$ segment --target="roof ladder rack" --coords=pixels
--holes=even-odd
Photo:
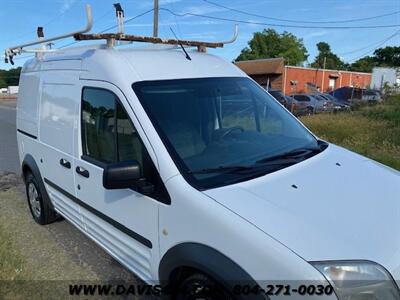
[[[38,36],[38,40],[31,42],[7,48],[5,51],[5,62],[8,63],[14,64],[13,59],[16,55],[26,52],[36,53],[38,58],[40,58],[39,54],[44,53],[57,51],[57,49],[51,49],[51,42],[71,37],[74,37],[76,41],[99,40],[106,40],[107,45],[111,47],[115,46],[115,40],[124,41],[129,43],[136,42],[144,42],[156,44],[163,44],[180,46],[197,47],[198,51],[205,52],[207,48],[221,48],[226,44],[233,43],[238,38],[238,25],[235,25],[233,37],[229,41],[215,42],[193,41],[189,40],[171,39],[164,39],[157,37],[152,37],[124,34],[124,12],[120,4],[116,3],[114,6],[116,10],[117,23],[118,27],[118,33],[109,33],[87,34],[92,28],[93,20],[91,6],[86,3],[86,25],[83,29],[49,38],[44,38],[43,28],[39,26],[37,32]],[[35,45],[42,45],[41,49],[24,49]]]
[[[50,42],[71,37],[77,34],[82,34],[88,32],[92,29],[93,24],[93,20],[91,7],[88,3],[86,6],[86,10],[87,22],[85,28],[80,30],[64,34],[50,38],[45,38],[39,37],[39,40],[7,48],[5,51],[5,62],[8,63],[14,64],[13,59],[14,56],[23,52],[33,52],[37,53],[44,52],[49,52],[45,49],[31,49],[25,50],[24,48],[40,44],[44,44]]]

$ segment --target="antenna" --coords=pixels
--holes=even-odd
[[[175,37],[181,48],[185,54],[186,55],[186,59],[191,60],[192,60],[191,58],[182,44],[179,40],[177,36],[173,30],[171,26],[170,29],[171,31]]]

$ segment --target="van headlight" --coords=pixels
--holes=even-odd
[[[312,262],[312,265],[320,271],[327,279],[333,287],[339,300],[390,300],[395,300],[400,299],[400,294],[397,286],[389,273],[381,266],[375,263],[366,261],[331,261],[327,262]]]

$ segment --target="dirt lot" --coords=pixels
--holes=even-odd
[[[0,102],[3,104],[7,104],[7,102],[10,103],[15,104],[16,100],[17,100],[17,96],[16,95],[0,94]]]

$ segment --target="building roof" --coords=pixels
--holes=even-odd
[[[356,71],[338,70],[329,69],[315,68],[308,67],[292,66],[286,66],[286,68],[295,69],[300,69],[314,71],[321,71],[337,73],[348,73],[364,75],[370,75],[373,73],[360,72]]]
[[[234,63],[248,75],[252,75],[275,74],[283,74],[284,68],[284,58],[272,58],[268,59],[263,59],[244,61],[239,61]]]

